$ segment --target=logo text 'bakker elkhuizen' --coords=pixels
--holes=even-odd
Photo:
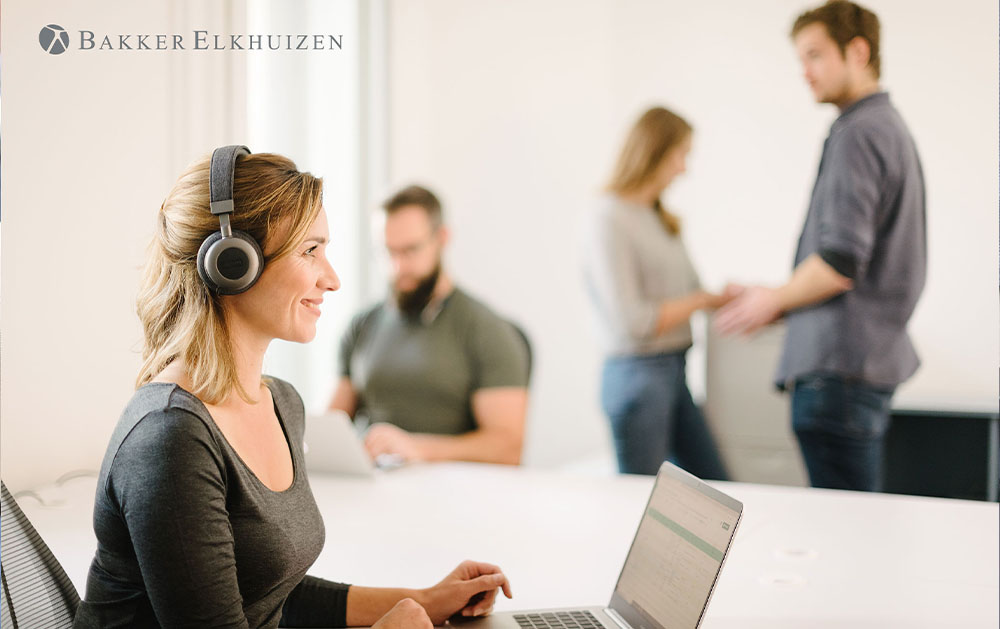
[[[188,36],[181,34],[98,34],[89,30],[79,30],[78,35],[78,49],[84,51],[137,51],[192,50],[203,51],[312,50],[343,50],[343,35],[319,34],[217,34],[204,30],[195,30]],[[39,34],[39,42],[43,50],[53,55],[60,55],[70,48],[70,36],[67,30],[57,24],[49,24],[42,28]]]

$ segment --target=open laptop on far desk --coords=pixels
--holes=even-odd
[[[468,629],[696,629],[701,623],[742,515],[743,504],[669,463],[664,463],[660,470],[608,607],[595,607],[495,613],[481,618],[454,621],[453,625]]]
[[[348,415],[340,410],[307,417],[304,438],[304,455],[307,471],[343,475],[373,477],[375,472],[375,465],[365,449],[360,437]]]

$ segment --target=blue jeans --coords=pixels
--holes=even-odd
[[[663,461],[668,459],[700,478],[726,480],[727,474],[714,441],[700,410],[695,404],[687,387],[685,375],[685,352],[642,356],[615,357],[606,360],[603,368],[601,398],[603,408],[610,421],[620,472],[655,475]]]
[[[883,483],[884,438],[890,423],[890,403],[894,390],[877,387],[831,375],[809,375],[796,380],[791,397],[792,423],[813,487],[868,491],[881,491]]]

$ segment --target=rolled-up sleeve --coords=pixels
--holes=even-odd
[[[841,130],[833,140],[824,177],[828,183],[821,190],[825,196],[817,206],[822,210],[819,216],[819,251],[835,252],[853,260],[856,275],[863,275],[875,246],[878,208],[882,205],[882,184],[886,176],[886,162],[876,147],[875,138],[863,128],[852,127]]]

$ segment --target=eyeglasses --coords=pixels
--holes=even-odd
[[[400,248],[393,248],[386,246],[387,252],[391,259],[411,259],[422,253],[432,242],[436,240],[437,232],[433,231],[430,236],[419,242]]]

